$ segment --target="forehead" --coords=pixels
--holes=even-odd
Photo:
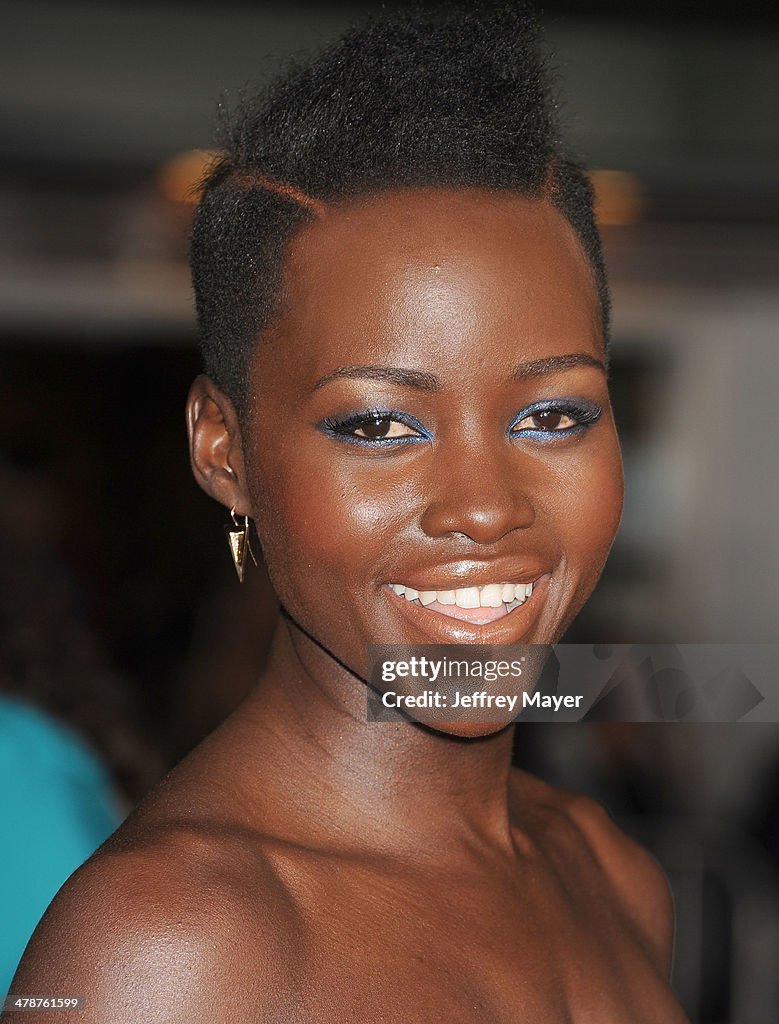
[[[296,348],[304,363],[321,364],[359,350],[361,356],[394,354],[409,361],[424,343],[430,352],[452,352],[462,345],[477,344],[497,358],[507,346],[528,357],[586,349],[600,355],[602,344],[600,312],[593,275],[575,233],[563,216],[548,202],[523,198],[515,193],[472,190],[408,190],[337,205],[298,232],[286,247],[284,263],[285,300],[280,317],[269,333],[283,335]]]

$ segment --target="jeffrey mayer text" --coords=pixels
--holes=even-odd
[[[450,704],[447,696],[436,690],[425,690],[421,693],[406,695],[391,691],[383,692],[382,703],[389,708],[492,708],[507,709],[513,713],[519,700],[518,695],[498,694],[489,694],[485,691],[470,692],[454,691],[454,701]],[[554,696],[523,692],[522,697],[522,708],[532,707],[558,710],[562,707],[569,708],[579,708],[584,695]]]

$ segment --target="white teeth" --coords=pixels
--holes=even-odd
[[[480,599],[478,587],[470,587],[466,588],[459,588],[455,590],[455,602],[458,607],[465,608],[476,608],[480,607]]]
[[[499,584],[491,584],[483,587],[480,593],[480,605],[483,607],[492,607],[497,608],[503,603],[502,592],[503,587]]]
[[[468,587],[442,591],[419,591],[401,584],[390,584],[390,588],[397,596],[404,597],[409,603],[417,600],[425,607],[437,601],[440,605],[447,606],[457,605],[458,607],[471,609],[481,607],[499,608],[502,603],[508,605],[509,609],[523,603],[533,592],[533,583],[523,584],[497,583],[474,587]]]

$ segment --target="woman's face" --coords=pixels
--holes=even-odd
[[[622,505],[621,459],[606,387],[601,319],[592,274],[571,227],[551,205],[502,192],[420,190],[387,194],[336,208],[298,233],[288,245],[284,269],[285,297],[280,314],[255,350],[242,437],[249,514],[255,519],[271,579],[284,608],[296,623],[347,666],[364,676],[369,643],[553,643],[559,638],[594,588],[617,529]]]

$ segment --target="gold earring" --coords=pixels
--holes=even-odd
[[[238,578],[241,584],[244,580],[247,551],[256,567],[257,561],[251,548],[250,537],[250,524],[249,517],[244,515],[242,525],[235,515],[235,505],[230,512],[232,522],[224,526],[231,554]]]

